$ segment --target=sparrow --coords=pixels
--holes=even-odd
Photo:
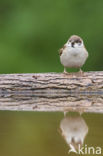
[[[59,51],[60,59],[61,64],[64,66],[64,73],[68,73],[66,72],[66,68],[78,68],[80,69],[80,73],[82,73],[81,67],[83,66],[88,57],[88,52],[85,47],[84,44],[83,39],[80,37],[76,35],[72,35],[64,45]]]

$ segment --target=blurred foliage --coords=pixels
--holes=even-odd
[[[74,34],[79,35],[83,38],[86,46],[89,52],[89,57],[86,63],[83,68],[83,69],[87,71],[94,70],[103,70],[103,44],[102,42],[103,38],[102,34],[103,30],[103,0],[85,0],[87,1],[79,0],[38,0],[14,0],[16,1],[10,0],[1,0],[0,3],[0,73],[19,73],[23,72],[27,73],[32,72],[62,72],[63,68],[59,60],[58,49],[62,47],[62,45],[66,42],[70,35]]]

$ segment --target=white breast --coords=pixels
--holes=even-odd
[[[61,64],[65,67],[76,68],[80,68],[85,62],[88,56],[88,53],[84,47],[74,47],[76,48],[72,47],[68,47],[64,49],[62,55],[60,57]]]

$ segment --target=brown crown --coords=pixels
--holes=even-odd
[[[69,42],[76,42],[79,43],[77,42],[81,43],[82,42],[82,38],[76,35],[72,35],[69,39]]]

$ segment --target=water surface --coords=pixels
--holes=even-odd
[[[61,122],[64,118],[64,114],[61,112],[19,112],[13,111],[15,112],[9,111],[0,111],[0,155],[3,156],[33,156],[33,155],[40,156],[68,156],[69,145],[67,144],[65,139],[62,136],[60,132],[60,124]],[[99,146],[103,149],[103,114],[86,113],[82,113],[82,118],[86,124],[88,128],[88,132],[84,140],[84,145],[96,147]],[[75,117],[80,115],[77,113],[69,113],[68,112],[67,117]],[[74,153],[70,153],[69,155],[75,155]]]

